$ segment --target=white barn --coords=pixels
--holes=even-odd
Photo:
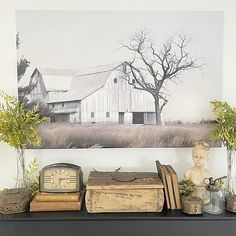
[[[101,66],[90,68],[84,71],[66,70],[48,69],[36,68],[32,74],[30,82],[35,85],[31,95],[31,100],[38,100],[48,105],[50,109],[55,115],[55,122],[100,123],[138,124],[155,124],[154,100],[152,96],[147,92],[136,89],[125,80],[122,76],[122,68],[125,65],[121,64]]]

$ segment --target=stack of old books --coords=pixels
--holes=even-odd
[[[76,211],[81,209],[82,202],[83,198],[83,194],[82,192],[68,193],[50,193],[38,192],[34,199],[33,200],[30,205],[30,211],[32,212],[47,211]]]
[[[162,180],[164,186],[165,200],[167,209],[175,210],[176,209],[181,209],[181,204],[179,192],[178,178],[176,173],[172,166],[170,165],[163,165],[158,161],[156,161],[156,164],[158,172],[159,175]]]

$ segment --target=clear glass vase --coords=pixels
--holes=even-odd
[[[19,149],[15,150],[17,151],[17,170],[16,183],[15,187],[18,188],[25,188],[26,186],[26,181],[25,166],[25,162],[24,149]]]
[[[228,196],[235,196],[236,194],[236,161],[235,150],[227,149],[227,179],[225,195]]]

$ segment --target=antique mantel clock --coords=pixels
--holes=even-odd
[[[40,174],[40,191],[43,192],[55,192],[53,193],[60,192],[75,192],[82,191],[83,185],[83,174],[80,166],[74,165],[75,164],[63,163],[56,163],[44,167],[41,171]]]

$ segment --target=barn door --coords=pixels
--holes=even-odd
[[[65,123],[69,123],[70,121],[70,115],[68,114],[56,114],[55,117],[55,122]]]
[[[134,112],[133,115],[133,124],[144,124],[144,113],[142,112]]]
[[[119,112],[119,124],[124,124],[124,112]]]

